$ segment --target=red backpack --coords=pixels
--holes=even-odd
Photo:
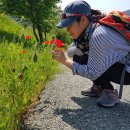
[[[98,21],[100,23],[98,24],[103,24],[112,28],[117,31],[130,43],[130,16],[129,16],[123,12],[117,11],[113,11],[111,12],[106,16]]]

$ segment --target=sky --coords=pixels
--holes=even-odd
[[[113,10],[125,11],[129,9],[130,9],[130,0],[86,0],[84,1],[88,2],[92,9],[97,9],[107,13]],[[60,5],[63,10],[67,4],[73,1],[74,0],[60,0],[63,2],[58,5]]]

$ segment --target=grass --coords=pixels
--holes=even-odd
[[[45,83],[49,80],[53,78],[53,77],[58,71],[58,67],[57,69],[58,63],[54,61],[53,62],[52,56],[50,53],[51,49],[50,46],[43,46],[45,45],[38,46],[34,44],[33,43],[30,47],[31,41],[32,40],[23,41],[25,42],[18,43],[16,39],[22,34],[32,35],[31,29],[26,28],[25,30],[24,28],[9,17],[4,15],[0,14],[0,85],[0,119],[0,130],[19,130],[20,126],[20,121],[21,115],[25,112],[26,108],[37,100],[38,95],[43,88]]]
[[[0,42],[4,42],[2,41],[5,40],[9,42],[11,42],[17,39],[20,35],[24,33],[26,35],[28,34],[33,35],[32,33],[32,29],[30,28],[25,28],[10,17],[6,15],[2,14],[0,14]]]

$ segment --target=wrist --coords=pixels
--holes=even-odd
[[[72,67],[73,61],[69,59],[66,58],[62,63],[63,64],[69,68],[72,69]]]

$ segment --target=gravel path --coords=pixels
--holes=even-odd
[[[89,88],[92,84],[92,82],[91,82],[85,78],[84,78],[77,76],[73,76],[71,72],[68,68],[64,67],[65,71],[63,73],[57,74],[55,79],[49,82],[45,85],[45,89],[41,92],[40,97],[40,101],[38,102],[36,107],[32,109],[31,113],[28,114],[26,119],[24,120],[24,124],[22,130],[130,130],[130,85],[126,86],[124,86],[123,95],[122,99],[120,104],[119,104],[113,108],[107,109],[109,108],[103,108],[96,106],[96,98],[93,98],[85,97],[80,94],[81,90],[83,90]],[[117,89],[119,89],[119,85],[115,85]]]

